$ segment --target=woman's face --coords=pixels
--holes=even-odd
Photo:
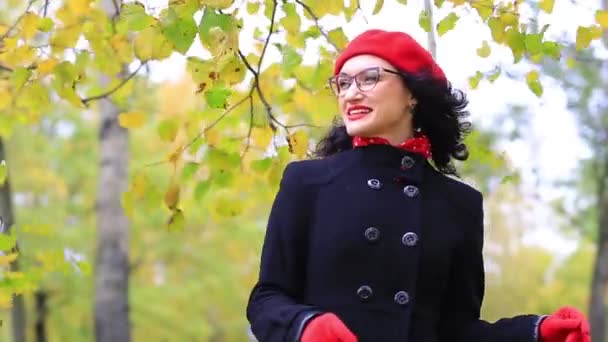
[[[340,72],[334,80],[333,88],[339,89],[338,101],[341,115],[349,135],[367,137],[383,137],[393,144],[398,144],[413,135],[411,108],[417,103],[398,75],[391,72],[396,72],[396,68],[381,58],[371,55],[359,55],[347,60]],[[356,76],[363,90],[359,89],[355,81]]]

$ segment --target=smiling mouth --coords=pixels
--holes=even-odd
[[[372,108],[355,108],[353,109],[349,109],[347,112],[347,117],[349,121],[359,120],[367,115],[372,112]]]

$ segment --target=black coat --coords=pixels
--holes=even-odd
[[[439,173],[423,157],[386,145],[373,145],[337,153],[329,158],[292,162],[286,167],[270,215],[262,253],[259,280],[251,292],[246,315],[259,342],[294,342],[298,340],[305,322],[321,312],[334,312],[362,342],[535,342],[537,315],[521,315],[491,323],[480,320],[480,309],[484,292],[483,237],[483,210],[481,193],[465,184]]]

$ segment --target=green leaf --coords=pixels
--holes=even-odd
[[[290,33],[299,33],[301,24],[301,20],[299,15],[296,11],[296,7],[294,3],[284,3],[283,8],[285,15],[280,21],[281,25]]]
[[[16,229],[11,229],[9,234],[5,234],[7,233],[0,234],[0,251],[6,251],[4,252],[11,250],[16,244]],[[5,226],[4,228],[5,230],[11,228]],[[6,224],[6,222],[3,223]]]
[[[251,162],[251,167],[254,171],[259,173],[263,173],[269,170],[272,165],[274,159],[270,158],[263,158],[265,159],[256,160]]]
[[[155,20],[145,12],[145,9],[143,4],[139,2],[131,2],[129,3],[122,3],[120,14],[120,19],[125,21],[129,30],[134,31],[140,31],[147,27],[153,25]]]
[[[200,163],[192,162],[187,162],[184,166],[182,172],[182,180],[186,180],[190,178],[197,172],[200,167]]]
[[[212,183],[211,182],[207,180],[208,181],[203,181],[198,183],[195,188],[194,192],[194,196],[195,200],[200,201],[202,200],[204,196],[208,193]]]
[[[227,101],[228,97],[232,94],[232,90],[228,88],[220,87],[214,87],[205,92],[205,98],[208,105],[212,108],[227,108]]]
[[[407,0],[396,0],[397,2],[398,3],[403,5],[407,5]]]
[[[8,172],[8,171],[5,159],[0,162],[0,186],[3,186],[5,183],[7,178]]]
[[[555,0],[540,0],[539,7],[541,9],[547,13],[550,14],[552,13],[554,6]]]
[[[53,30],[54,26],[54,22],[51,18],[47,17],[45,17],[41,19],[38,25],[38,29],[43,32],[49,32]]]
[[[192,44],[197,33],[197,26],[193,18],[190,17],[186,18],[181,18],[176,15],[169,14],[163,22],[164,33],[168,40],[174,44],[175,50],[183,54],[186,53]]]
[[[260,6],[260,2],[257,2],[247,1],[247,10],[248,14],[253,15],[257,14],[259,12]]]
[[[541,82],[540,84],[539,76],[540,76],[538,71],[533,70],[533,71],[528,72],[526,76],[526,81],[529,88],[534,94],[538,97],[542,96],[543,92],[543,88]]]
[[[431,30],[431,20],[428,14],[425,10],[422,10],[419,15],[419,26],[426,32],[430,32]]]
[[[522,58],[526,48],[525,43],[525,35],[517,30],[518,29],[510,28],[506,32],[506,37],[507,45],[511,48],[514,58],[515,62],[517,62]]]
[[[378,14],[381,10],[384,4],[384,0],[376,0],[375,6],[372,12],[372,15],[374,15]]]
[[[170,119],[166,119],[162,121],[158,125],[157,130],[158,134],[162,141],[168,142],[172,142],[175,140],[179,127],[179,123],[177,119],[172,118]]]
[[[540,34],[529,34],[525,36],[524,42],[527,52],[533,55],[543,52],[542,35]]]
[[[483,76],[483,73],[479,71],[477,71],[474,76],[469,77],[468,82],[469,80],[469,85],[471,89],[476,89],[478,86]]]
[[[284,77],[290,77],[293,70],[301,64],[303,60],[302,55],[289,46],[287,45],[280,47],[282,55],[282,62],[281,67]]]
[[[434,0],[434,3],[437,8],[441,8],[442,6],[445,2],[445,0]]]
[[[483,45],[476,50],[478,56],[482,57],[483,58],[487,58],[491,53],[491,49],[488,42],[485,40],[483,40],[482,44]]]
[[[11,75],[11,79],[15,94],[16,93],[17,93],[29,79],[31,74],[30,70],[24,67],[18,67],[16,68],[15,68]]]
[[[139,32],[135,38],[134,43],[134,48],[135,54],[140,60],[162,59],[170,56],[173,52],[173,43],[169,41],[167,37],[161,31],[160,26],[157,25],[148,27]]]
[[[558,60],[561,58],[561,51],[562,47],[559,43],[555,42],[548,41],[544,41],[542,46],[542,50],[544,54]]]
[[[455,28],[456,24],[459,19],[458,15],[457,15],[453,12],[452,12],[441,20],[436,26],[437,30],[437,34],[441,37],[442,36],[449,31]]]
[[[236,26],[233,18],[227,14],[221,14],[207,8],[206,8],[200,22],[198,29],[199,37],[203,46],[212,52],[218,52],[219,47],[214,45],[217,45],[218,29],[229,35],[233,32]]]
[[[477,11],[479,15],[484,22],[493,14],[494,10],[494,5],[493,0],[478,0],[474,1],[470,1],[470,3],[471,7],[475,8]]]
[[[502,21],[499,18],[495,17],[490,17],[488,20],[488,26],[490,29],[492,37],[497,43],[501,43],[503,42],[506,35],[505,36],[505,31],[506,27]]]

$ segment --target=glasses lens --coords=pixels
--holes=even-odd
[[[375,86],[379,79],[379,70],[375,68],[371,69],[363,71],[357,75],[357,82],[359,87],[362,91],[366,91],[371,90]]]

